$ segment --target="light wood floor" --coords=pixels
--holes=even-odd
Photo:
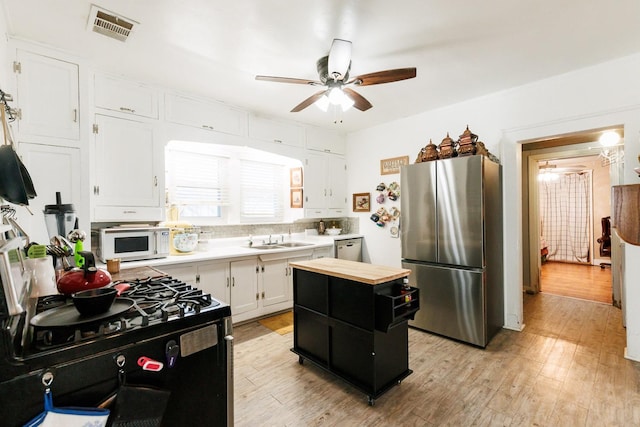
[[[254,322],[235,327],[235,426],[242,426],[591,426],[640,426],[640,364],[624,359],[625,331],[621,324],[621,312],[613,306],[541,293],[536,295],[524,295],[526,328],[521,332],[502,329],[484,350],[416,330],[409,329],[410,367],[414,372],[401,383],[376,400],[370,407],[364,394],[308,363],[300,366],[297,356],[291,352],[293,334],[280,335]]]
[[[542,264],[541,269],[541,291],[547,293],[566,296],[611,304],[612,302],[612,293],[611,270],[609,267],[603,269],[599,266],[583,265],[569,263],[555,262],[547,262]]]

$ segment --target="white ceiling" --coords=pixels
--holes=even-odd
[[[1,0],[4,5],[10,35],[47,44],[91,61],[100,69],[159,85],[199,94],[255,111],[301,122],[352,131],[620,57],[640,52],[640,0],[545,0],[527,1],[501,0],[465,1],[457,0],[232,0],[93,0],[95,4],[140,23],[129,40],[123,43],[86,30],[91,0]],[[257,74],[317,80],[315,61],[327,54],[334,37],[353,41],[351,76],[394,68],[417,67],[417,78],[410,80],[356,89],[374,105],[366,113],[353,109],[341,115],[342,123],[333,124],[335,114],[325,113],[312,106],[296,114],[288,111],[319,89],[311,86],[254,81]]]

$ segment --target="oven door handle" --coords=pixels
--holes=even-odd
[[[234,395],[233,372],[233,367],[234,363],[233,358],[233,353],[234,337],[231,335],[225,335],[224,339],[226,344],[227,376],[227,427],[233,427],[234,423]]]

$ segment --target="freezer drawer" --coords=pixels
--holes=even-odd
[[[414,321],[409,321],[409,325],[424,330],[480,346],[485,347],[488,341],[487,337],[484,274],[482,270],[475,270],[459,269],[429,265],[403,262],[403,268],[411,269],[409,280],[411,286],[419,289],[420,309],[416,314]]]

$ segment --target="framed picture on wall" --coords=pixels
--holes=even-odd
[[[290,207],[293,208],[302,208],[303,206],[303,189],[299,188],[295,189],[291,189],[290,192]]]
[[[301,166],[296,168],[291,168],[290,171],[290,187],[293,188],[298,188],[303,187],[303,174]]]
[[[354,193],[353,196],[353,212],[370,212],[370,193]]]

